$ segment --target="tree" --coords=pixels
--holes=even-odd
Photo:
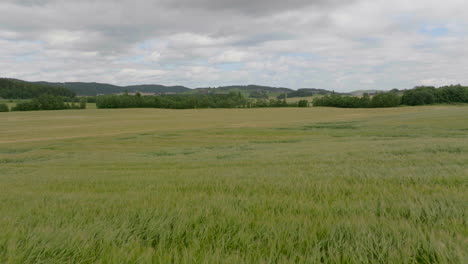
[[[350,96],[342,96],[334,94],[316,98],[313,101],[313,105],[316,106],[340,107],[345,108],[351,108],[384,107],[394,107],[400,105],[400,98],[397,93],[389,92],[387,93],[380,93],[370,98],[368,94],[364,94],[362,98]]]
[[[80,103],[79,108],[82,109],[86,109],[87,103],[87,98],[84,98],[84,97],[80,99]]]
[[[306,100],[300,100],[298,103],[298,107],[308,107],[308,101]]]
[[[52,110],[73,109],[77,109],[81,108],[74,103],[76,102],[66,103],[64,102],[62,97],[45,94],[40,96],[29,101],[22,102],[18,103],[15,107],[12,108],[12,111],[25,111],[46,110]]]
[[[365,108],[370,107],[371,101],[371,99],[368,93],[364,93],[362,97],[360,99],[360,103],[361,107]]]
[[[395,93],[391,92],[388,92],[384,93],[378,93],[377,95],[373,96],[370,103],[370,107],[376,108],[385,107],[395,107],[399,105],[401,100],[399,96]]]
[[[5,103],[1,103],[3,104],[0,104],[0,112],[9,112],[9,108],[8,105],[5,104]]]
[[[436,89],[433,87],[426,87],[420,86],[422,87],[417,87],[411,90],[406,90],[402,97],[402,104],[407,105],[413,106],[418,105],[422,105],[431,104],[435,103],[435,98],[436,100],[435,93]]]
[[[228,94],[212,94],[178,95],[146,96],[117,95],[99,96],[96,100],[96,104],[98,108],[135,108],[139,107],[150,108],[188,109],[195,108],[229,108],[246,107],[248,102],[240,92],[231,92]]]

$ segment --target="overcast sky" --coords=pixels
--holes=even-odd
[[[377,89],[408,88],[418,85],[468,84],[468,1],[462,0],[249,0],[0,0],[0,76],[35,81],[93,81],[123,85],[149,83],[172,85],[178,84],[190,87],[218,86],[237,84],[257,84],[295,88],[312,87],[348,91],[360,89]]]

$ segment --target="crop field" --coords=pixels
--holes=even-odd
[[[468,263],[468,106],[428,106],[381,109],[291,108],[170,110],[154,109],[98,109],[0,113],[0,263]]]

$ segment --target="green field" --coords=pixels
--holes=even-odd
[[[145,109],[43,111],[0,113],[0,263],[468,263],[468,229],[467,222],[468,192],[468,106],[429,106],[384,109],[286,108],[177,110]]]

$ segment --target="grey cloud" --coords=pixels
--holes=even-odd
[[[283,37],[276,33],[277,29],[269,29],[273,25],[280,28],[284,26],[267,20],[269,16],[290,10],[296,10],[310,6],[317,7],[326,7],[349,3],[349,1],[302,0],[282,1],[274,0],[270,1],[262,0],[256,1],[198,0],[165,0],[149,1],[141,0],[99,1],[85,0],[81,1],[23,0],[0,3],[0,12],[5,15],[0,17],[0,29],[18,32],[17,38],[42,40],[46,37],[59,31],[75,34],[81,37],[72,43],[65,43],[64,48],[83,50],[96,50],[102,53],[123,52],[136,43],[149,39],[158,38],[174,34],[188,32],[222,38],[227,36],[240,39],[236,44],[249,45],[255,45],[270,40],[289,38],[293,33],[283,33]],[[253,18],[245,18],[255,13]]]
[[[464,0],[448,0],[442,5],[438,0],[395,0],[391,2],[384,0],[289,0],[154,0],[2,0],[0,4],[0,75],[30,79],[47,79],[52,81],[83,80],[116,82],[125,84],[136,83],[142,80],[192,86],[219,85],[235,82],[300,87],[315,86],[340,90],[358,88],[384,88],[398,84],[413,85],[420,81],[467,80],[461,69],[468,68],[467,62],[462,60],[468,53],[468,43],[466,27],[468,20],[463,12],[468,6]],[[427,24],[446,25],[457,32],[436,39],[419,33],[417,29]],[[218,67],[217,63],[234,61],[240,65],[238,70],[228,70]],[[299,56],[284,58],[283,53],[295,53]],[[300,53],[317,55],[302,58]],[[370,87],[377,83],[382,83],[382,87]],[[157,77],[151,74],[156,72],[161,73]],[[21,56],[27,53],[35,56]],[[31,52],[21,52],[21,48]],[[429,44],[431,48],[423,48]]]
[[[348,4],[355,1],[353,0],[297,0],[254,0],[256,1],[248,0],[237,0],[235,1],[229,0],[163,0],[163,3],[168,6],[185,9],[187,8],[208,10],[213,11],[232,11],[248,15],[253,15],[270,14],[276,12],[286,12],[284,11],[299,9],[312,6],[319,8],[332,7],[338,5]]]
[[[28,6],[43,6],[52,2],[54,2],[54,0],[6,0],[6,2],[9,2],[14,3],[19,5]]]
[[[257,45],[263,43],[270,41],[284,40],[288,40],[295,39],[295,37],[293,34],[285,32],[269,32],[271,33],[259,34],[244,38],[241,40],[234,43],[234,45],[249,46]]]

